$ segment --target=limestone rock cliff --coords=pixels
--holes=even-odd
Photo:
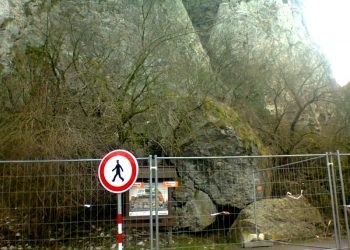
[[[59,39],[53,36],[58,32],[61,36],[61,49],[65,54],[59,62],[63,67],[70,63],[70,56],[73,52],[72,40],[78,38],[84,42],[86,49],[91,50],[91,46],[99,50],[106,50],[108,46],[111,51],[110,58],[120,57],[124,64],[117,64],[126,71],[133,67],[135,58],[142,53],[147,53],[147,61],[152,62],[153,67],[162,67],[162,71],[166,72],[168,83],[178,83],[178,71],[188,74],[189,64],[192,68],[208,70],[209,66],[209,60],[194,29],[181,0],[171,1],[156,1],[152,6],[146,1],[136,1],[132,3],[128,1],[116,1],[112,0],[101,3],[100,1],[87,1],[83,3],[74,1],[30,1],[5,0],[1,2],[0,22],[2,41],[0,48],[1,65],[7,72],[11,70],[11,61],[14,55],[13,49],[24,49],[29,46],[34,47],[43,46],[46,38]]]
[[[211,31],[215,24],[218,12],[219,7],[223,0],[182,0],[185,7],[192,22],[192,23],[201,39],[202,44],[204,48],[208,49],[208,44]]]
[[[243,1],[232,0],[223,2],[219,6],[216,22],[211,31],[208,48],[212,66],[219,75],[222,82],[222,96],[235,105],[249,102],[253,105],[259,104],[261,108],[257,114],[268,111],[269,116],[285,125],[286,129],[279,125],[272,132],[280,139],[287,135],[291,136],[290,143],[280,150],[286,153],[295,150],[296,141],[303,141],[302,137],[297,139],[296,130],[312,133],[321,131],[324,125],[321,118],[329,113],[330,105],[322,100],[329,98],[329,94],[334,86],[330,69],[324,56],[320,52],[309,36],[303,20],[302,10],[297,1],[288,0],[267,0],[261,1],[257,0]]]
[[[221,3],[217,15],[216,23],[211,32],[209,43],[210,54],[212,58],[217,64],[221,65],[230,60],[235,62],[227,70],[233,69],[241,59],[241,64],[248,66],[253,63],[258,64],[263,64],[272,70],[276,70],[276,64],[281,63],[285,64],[293,60],[298,64],[302,64],[299,54],[308,51],[315,51],[316,47],[309,37],[305,26],[303,22],[302,10],[297,5],[293,4],[295,1],[270,0],[258,1],[259,0],[243,1],[232,0]],[[263,67],[259,70],[263,73]],[[320,60],[320,57],[313,59]]]

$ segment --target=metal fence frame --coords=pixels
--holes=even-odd
[[[350,157],[350,154],[340,154],[338,150],[336,153],[314,154],[284,155],[247,156],[224,156],[202,157],[161,157],[153,156],[137,158],[138,161],[147,162],[149,170],[149,184],[151,189],[157,187],[158,183],[158,171],[162,166],[161,161],[187,161],[196,160],[194,161],[210,160],[214,161],[221,160],[233,160],[275,158],[286,158],[290,159],[299,158],[304,158],[308,160],[316,158],[320,158],[324,159],[324,166],[327,170],[330,192],[330,202],[332,206],[335,249],[342,249],[346,245],[350,248],[350,238],[345,189],[344,184],[344,179],[342,169],[342,157]],[[76,164],[89,162],[92,166],[97,166],[101,159],[75,159],[71,160],[18,160],[0,161],[0,178],[6,178],[5,174],[1,175],[1,168],[5,169],[7,166],[16,165],[34,164],[33,166],[39,166],[47,164]],[[162,248],[159,237],[160,234],[159,229],[158,197],[156,195],[154,212],[150,205],[149,218],[149,239],[148,243],[150,249],[158,249]],[[253,187],[254,207],[257,199],[255,183],[255,174],[258,172],[253,172],[252,177],[253,181],[252,183]],[[149,197],[149,204],[153,203],[153,198],[151,194]],[[6,195],[3,186],[0,196]],[[8,210],[15,208],[3,207],[0,210]],[[53,239],[42,239],[42,241],[50,242]],[[5,241],[0,236],[0,244]],[[4,197],[0,197],[0,201],[4,201]],[[0,229],[3,222],[4,221],[0,221]],[[110,220],[115,220],[111,216]],[[344,238],[346,242],[344,243]]]
[[[333,198],[333,202],[331,202],[335,204],[335,210],[334,208],[335,213],[333,214],[335,222],[337,221],[335,228],[336,234],[338,237],[336,237],[337,242],[336,243],[337,248],[342,249],[341,236],[342,236],[340,218],[343,217],[345,230],[346,233],[345,236],[347,240],[347,249],[350,249],[350,238],[349,221],[347,209],[348,203],[347,205],[345,190],[343,174],[342,167],[341,157],[349,156],[349,154],[341,154],[338,150],[333,156],[336,157],[336,166],[329,160],[327,161],[330,168],[329,172],[331,176],[330,177],[330,183],[332,183]],[[328,153],[327,155],[328,159],[332,159],[332,155]],[[340,201],[338,202],[337,198],[338,194]],[[340,203],[341,209],[337,208]],[[337,174],[335,168],[337,168],[338,172]],[[344,212],[342,217],[341,212]]]

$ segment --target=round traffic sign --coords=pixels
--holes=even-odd
[[[126,191],[132,187],[135,182],[137,178],[139,169],[137,160],[131,153],[125,150],[114,150],[106,155],[101,161],[99,166],[98,173],[100,181],[104,188],[111,192],[116,193],[122,193]]]

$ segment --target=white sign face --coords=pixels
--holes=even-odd
[[[103,186],[109,191],[115,193],[121,193],[126,191],[132,187],[135,182],[137,178],[138,172],[138,164],[136,159],[130,152],[123,150],[116,150],[107,154],[102,160],[100,164],[98,172],[100,181]]]
[[[126,181],[130,179],[131,178],[132,170],[131,165],[127,158],[123,156],[117,156],[110,158],[106,163],[106,165],[103,173],[107,181],[110,185],[117,186],[119,187],[124,185]]]

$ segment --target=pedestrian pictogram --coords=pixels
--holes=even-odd
[[[137,178],[138,172],[138,163],[135,157],[129,152],[125,150],[116,150],[109,153],[104,157],[100,163],[98,171],[99,178],[102,185],[109,191],[115,193],[121,193],[126,191],[132,187],[135,182]]]
[[[123,183],[124,181],[124,179],[121,175],[120,169],[122,172],[123,170],[123,169],[121,165],[119,164],[119,160],[117,160],[117,164],[113,170],[111,171],[116,171],[116,173],[112,181],[113,183],[118,175],[119,177],[122,181]]]

